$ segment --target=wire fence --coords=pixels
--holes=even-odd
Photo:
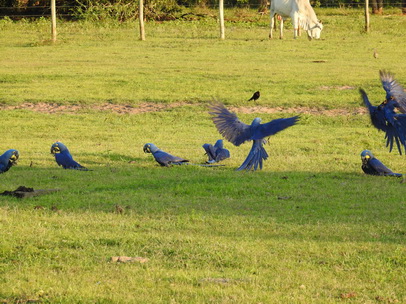
[[[13,19],[34,18],[47,17],[51,17],[51,6],[34,6],[14,7],[0,6],[0,18],[3,18],[7,17]],[[75,17],[75,10],[79,7],[72,5],[63,5],[61,6],[56,6],[58,18],[65,19],[70,19]],[[330,3],[319,6],[325,8],[359,8],[364,6],[364,3],[356,2],[351,3],[339,4],[339,5]],[[248,4],[243,6],[230,4],[225,4],[224,7],[228,9],[239,8],[258,9],[262,6],[258,5]],[[384,8],[397,8],[401,9],[404,8],[405,4],[401,2],[396,2],[389,5],[384,6]],[[216,9],[219,7],[215,5],[209,5],[207,7],[212,9]],[[195,5],[189,5],[182,5],[183,7],[192,8],[197,6]],[[138,8],[137,4],[134,4],[134,9]]]

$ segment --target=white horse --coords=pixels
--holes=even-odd
[[[273,38],[273,31],[275,19],[275,14],[281,15],[280,26],[280,39],[284,38],[283,37],[283,21],[288,17],[292,18],[292,22],[294,29],[294,38],[297,38],[299,31],[300,26],[307,32],[309,40],[316,39],[320,39],[320,34],[323,28],[322,22],[318,20],[316,15],[313,9],[310,4],[309,0],[271,0],[270,13],[271,20],[270,27],[270,31],[269,38]]]

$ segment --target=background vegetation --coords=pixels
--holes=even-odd
[[[406,303],[405,281],[406,259],[406,209],[402,179],[366,176],[361,171],[359,153],[370,148],[386,165],[399,172],[406,172],[404,157],[385,149],[383,135],[371,126],[368,116],[360,112],[359,86],[365,88],[375,104],[384,98],[378,75],[379,69],[390,69],[405,86],[406,72],[404,37],[405,19],[396,11],[382,17],[372,17],[372,34],[364,34],[362,11],[346,9],[317,9],[325,24],[322,40],[309,42],[304,36],[296,40],[288,23],[284,41],[268,39],[268,21],[247,10],[227,11],[230,17],[240,15],[241,19],[227,22],[226,41],[218,41],[218,24],[209,18],[190,22],[147,22],[147,41],[139,41],[135,22],[59,22],[57,44],[49,43],[49,23],[46,19],[34,22],[2,20],[0,27],[2,33],[0,67],[2,139],[1,151],[15,147],[22,154],[18,165],[0,176],[0,190],[12,190],[21,185],[42,189],[61,189],[57,193],[24,200],[0,196],[0,301],[7,303],[313,303]],[[142,152],[143,144],[150,142],[173,154],[189,158],[196,164],[206,161],[201,144],[220,138],[207,113],[207,103],[215,97],[232,107],[247,124],[258,115],[264,120],[290,116],[305,109],[299,124],[271,138],[264,170],[256,172],[235,172],[250,149],[250,143],[237,147],[225,142],[233,157],[218,168],[191,166],[160,168],[150,155]],[[49,152],[51,144],[58,140],[64,142],[78,161],[93,170],[87,172],[63,170],[57,167]],[[100,110],[101,105],[118,105],[141,109],[148,105],[154,111],[126,114]],[[120,255],[149,258],[147,263],[112,264],[110,257]],[[263,93],[256,108],[245,102],[257,88]],[[44,104],[59,104],[59,112],[48,112]],[[283,107],[280,112],[269,114],[263,109]],[[331,117],[325,109],[338,111]]]

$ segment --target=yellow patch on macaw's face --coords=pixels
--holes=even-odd
[[[143,151],[144,149],[144,153],[151,153],[150,146],[148,143],[146,146],[145,144]]]
[[[52,154],[59,153],[60,152],[60,148],[56,145],[57,146],[52,147],[51,152]]]
[[[365,158],[368,159],[371,157],[368,155],[366,155]]]

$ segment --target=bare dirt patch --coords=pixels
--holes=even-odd
[[[63,105],[55,103],[25,103],[18,105],[0,105],[0,110],[8,110],[19,109],[30,110],[36,112],[47,113],[51,114],[56,113],[76,113],[80,111],[87,110],[105,111],[122,114],[137,114],[149,112],[163,111],[172,108],[184,106],[189,104],[180,102],[178,103],[166,104],[146,103],[142,103],[138,105],[114,104],[109,103],[89,105],[75,104]]]
[[[288,108],[280,107],[275,107],[271,108],[262,106],[254,106],[252,107],[230,107],[230,111],[231,110],[237,113],[251,114],[252,113],[264,113],[268,114],[279,113],[307,114],[318,115],[332,116],[349,115],[366,114],[368,109],[361,107],[353,109],[325,109],[305,107],[292,107]]]
[[[142,103],[137,105],[119,104],[114,104],[108,103],[92,105],[85,105],[77,104],[63,105],[55,103],[25,103],[18,105],[0,105],[0,110],[7,110],[22,109],[36,112],[52,114],[63,113],[67,113],[74,114],[82,111],[91,110],[110,112],[120,114],[139,114],[143,113],[164,111],[178,107],[189,106],[196,106],[200,104],[193,104],[185,102],[178,102],[176,103],[167,104],[161,103]],[[284,107],[268,107],[259,105],[257,106],[246,106],[236,107],[232,106],[228,107],[233,112],[246,114],[257,113],[273,114],[274,113],[287,113],[302,114],[323,115],[329,116],[350,115],[363,114],[367,113],[366,108],[362,107],[351,109],[325,109],[305,107],[292,107],[288,108]]]

